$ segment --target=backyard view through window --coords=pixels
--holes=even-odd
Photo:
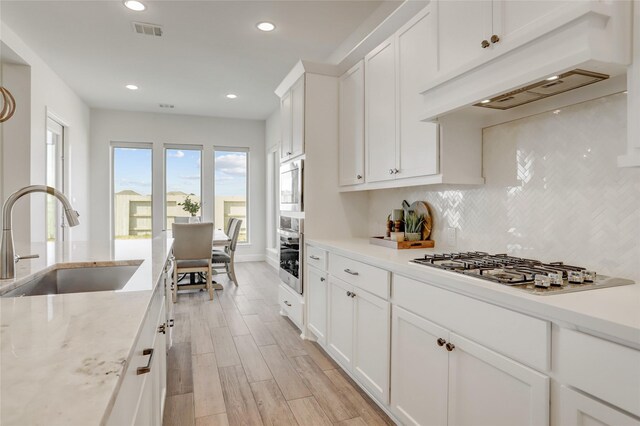
[[[215,150],[215,213],[214,222],[217,229],[225,229],[228,223],[231,218],[237,218],[242,220],[242,224],[238,240],[240,242],[248,242],[247,209],[247,184],[248,150],[242,150],[234,151],[230,150]]]
[[[116,239],[127,239],[152,238],[152,148],[139,148],[113,147],[113,154],[114,222],[114,235]]]
[[[185,222],[189,221],[189,217],[199,217],[202,215],[201,200],[201,155],[202,151],[199,149],[166,149],[165,153],[166,163],[166,229],[171,231],[172,223],[181,221]],[[188,197],[192,204],[197,203],[200,208],[191,212],[185,209],[185,201]]]

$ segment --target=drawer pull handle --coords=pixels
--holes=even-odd
[[[314,255],[310,255],[310,258],[313,260],[320,260],[320,258],[319,257]]]
[[[482,39],[481,46],[483,49],[489,47],[490,45],[489,41],[487,40],[483,40]]]
[[[451,343],[446,343],[446,344],[445,348],[446,346],[447,351],[451,352],[452,351],[455,349],[455,345]]]
[[[169,322],[169,327],[174,327],[174,319],[170,319]]]
[[[284,303],[286,306],[290,307],[292,306],[289,302],[285,300]]]
[[[446,341],[442,338],[438,338],[437,341],[438,346],[442,346],[445,345]]]
[[[154,350],[153,348],[147,348],[149,349],[144,349],[143,354],[143,356],[149,355],[148,362],[146,366],[144,367],[138,367],[137,370],[137,375],[140,375],[148,373],[151,371],[151,366]]]
[[[326,279],[323,277],[321,277],[320,280],[322,282],[324,282]]]
[[[500,40],[499,36],[494,34],[495,35],[492,35],[490,39],[491,43],[495,44],[496,42],[497,44]]]
[[[347,268],[348,269],[344,269],[344,273],[345,272],[349,274],[354,276],[358,276],[359,274],[359,273],[355,271],[351,271],[351,270]]]
[[[164,323],[159,326],[158,327],[158,332],[164,334],[166,334],[166,331],[167,325],[168,324]]]

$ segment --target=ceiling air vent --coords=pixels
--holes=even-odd
[[[579,69],[575,69],[556,76],[551,77],[510,92],[474,104],[474,106],[501,110],[505,110],[539,100],[571,90],[598,82],[609,78],[608,75]]]
[[[133,22],[133,29],[137,34],[153,36],[161,37],[163,33],[162,26],[154,24],[145,23],[137,22]]]
[[[159,104],[159,107],[162,108],[169,109],[173,109],[174,107],[174,105],[172,104],[161,104],[163,103]]]

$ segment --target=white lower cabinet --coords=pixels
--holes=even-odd
[[[640,421],[609,406],[565,386],[561,386],[559,403],[560,411],[560,425],[565,426],[640,426]]]
[[[353,314],[354,310],[352,298],[350,296],[354,289],[352,285],[346,283],[334,277],[329,277],[328,319],[329,325],[327,345],[329,351],[335,356],[337,360],[347,368],[351,366],[353,355]]]
[[[388,404],[389,400],[389,387],[390,325],[389,302],[330,275],[329,280],[329,296],[328,307],[329,325],[327,345],[329,351],[346,369],[350,370],[367,390],[381,402]]]
[[[461,426],[490,425],[494,426],[531,425],[549,425],[549,381],[548,377],[456,334],[450,333],[446,346],[449,356],[448,425]]]
[[[430,425],[547,425],[549,421],[549,381],[548,377],[398,307],[393,307],[393,330],[391,384],[391,408],[405,424]]]
[[[327,329],[327,308],[328,286],[326,273],[312,267],[307,268],[307,276],[308,280],[306,286],[308,294],[307,319],[307,327],[315,336],[321,345],[326,345]]]
[[[387,405],[389,401],[389,362],[390,352],[389,348],[390,330],[390,305],[388,301],[355,288],[351,298],[354,302],[354,338],[353,367],[354,373],[373,395]]]
[[[113,407],[106,424],[115,426],[134,425],[161,425],[162,421],[166,391],[166,356],[167,346],[166,333],[167,329],[165,307],[165,289],[161,282],[155,291],[146,318],[143,323],[138,340],[135,345],[134,354],[124,372],[124,376]]]
[[[448,337],[448,330],[394,305],[392,309],[392,345],[391,390],[391,407],[395,415],[406,425],[447,425],[448,355],[447,351],[437,342],[444,343]]]

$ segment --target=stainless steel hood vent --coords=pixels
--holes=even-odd
[[[571,90],[598,82],[609,78],[609,75],[603,74],[577,69],[559,75],[550,77],[546,79],[521,88],[475,104],[474,106],[501,110],[505,110],[529,103]]]

